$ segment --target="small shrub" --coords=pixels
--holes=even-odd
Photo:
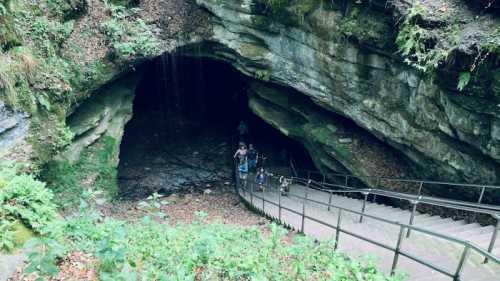
[[[22,225],[24,225],[39,233],[44,231],[47,227],[56,217],[56,207],[52,201],[53,195],[49,190],[45,188],[45,184],[22,172],[22,166],[9,162],[0,162],[0,249],[10,251],[18,242],[22,243],[31,236],[31,232]]]
[[[36,180],[31,175],[21,174],[12,178],[1,191],[0,196],[0,216],[5,219],[14,218],[19,219],[28,226],[37,231],[42,231],[56,216],[56,207],[52,201],[53,195],[49,190],[45,188],[45,184]]]

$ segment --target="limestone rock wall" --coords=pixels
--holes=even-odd
[[[6,107],[4,103],[0,100],[0,158],[3,159],[20,162],[27,162],[29,159],[29,152],[31,149],[26,140],[29,124],[28,116],[23,113],[13,111]]]
[[[249,89],[249,106],[257,115],[287,136],[301,142],[308,151],[316,165],[324,174],[333,173],[353,174],[360,178],[364,184],[375,187],[381,184],[375,177],[385,177],[414,178],[416,175],[412,168],[411,162],[391,147],[357,126],[351,121],[320,108],[303,95],[285,88],[259,82],[253,82]],[[419,188],[410,184],[390,183],[385,188],[401,191],[408,191],[415,192]],[[343,181],[343,178],[330,177],[329,179]]]
[[[68,117],[67,122],[70,129],[74,134],[74,138],[71,145],[57,158],[67,160],[71,163],[76,162],[79,158],[81,152],[88,147],[95,143],[104,136],[113,138],[115,145],[115,156],[113,160],[113,166],[118,167],[119,145],[120,145],[126,123],[132,118],[133,110],[133,102],[136,86],[140,78],[140,73],[134,72],[114,82],[104,88],[95,94],[93,98],[89,99],[81,105]]]
[[[277,21],[271,21],[258,10],[257,1],[196,0],[212,14],[213,28],[210,40],[219,44],[211,50],[209,55],[229,61],[244,73],[290,87],[312,98],[314,102],[323,108],[346,117],[400,151],[424,171],[431,171],[434,178],[458,181],[500,183],[500,140],[498,135],[500,118],[500,108],[497,101],[447,92],[429,79],[425,79],[419,72],[403,63],[401,58],[395,56],[390,34],[393,27],[391,22],[384,20],[391,16],[379,11],[369,11],[348,23],[340,11],[324,7],[316,7],[302,20],[293,24],[284,24]],[[343,35],[349,26],[351,35],[348,39]]]

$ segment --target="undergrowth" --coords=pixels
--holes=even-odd
[[[48,183],[48,187],[56,194],[58,204],[64,208],[75,206],[79,201],[83,193],[90,187],[104,192],[110,198],[116,197],[118,190],[116,179],[116,169],[114,165],[115,159],[116,140],[110,137],[105,136],[92,146],[83,151],[77,162],[71,163],[65,160],[55,160],[48,163],[41,172],[41,178]]]
[[[0,97],[12,109],[26,112],[35,119],[35,125],[30,127],[30,143],[34,146],[35,162],[42,165],[51,159],[64,148],[68,138],[67,130],[61,127],[65,125],[64,119],[73,106],[83,99],[102,82],[111,79],[110,75],[115,75],[111,66],[115,60],[132,60],[156,55],[159,49],[156,38],[144,21],[139,18],[137,8],[128,8],[105,1],[106,16],[101,24],[102,30],[95,30],[108,38],[108,46],[101,46],[109,51],[109,55],[104,58],[91,59],[87,62],[75,61],[81,51],[76,44],[70,43],[75,36],[75,27],[79,19],[88,9],[89,2],[84,0],[43,0],[39,1],[25,0],[14,1],[0,0]],[[131,1],[112,1],[131,7],[138,1]]]
[[[207,225],[204,221],[205,213],[196,212],[198,219],[192,224],[180,224],[173,226],[163,223],[149,215],[132,223],[101,216],[92,209],[92,204],[84,204],[78,214],[52,224],[50,235],[35,242],[43,251],[32,253],[27,270],[41,277],[57,275],[57,263],[67,254],[73,252],[83,252],[95,258],[95,264],[88,266],[95,268],[100,280],[333,280],[356,281],[369,280],[401,280],[402,276],[386,277],[376,269],[372,263],[363,263],[349,259],[343,254],[333,250],[333,242],[315,243],[312,239],[302,236],[296,236],[292,243],[284,242],[285,230],[275,225],[270,225],[270,234],[264,236],[257,227],[245,228],[215,223]]]
[[[53,195],[51,191],[46,188],[44,183],[37,180],[32,176],[22,172],[22,166],[9,162],[0,162],[0,250],[11,250],[16,246],[16,235],[15,226],[20,223],[38,233],[42,233],[46,231],[47,227],[56,217],[56,206],[53,202]]]

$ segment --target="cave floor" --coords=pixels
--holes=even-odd
[[[209,132],[198,131],[196,135],[180,134],[170,139],[158,134],[147,134],[124,140],[120,157],[120,164],[118,177],[121,197],[126,199],[143,198],[155,192],[166,194],[181,192],[190,192],[197,189],[202,189],[216,182],[222,182],[230,180],[232,175],[231,156],[232,147],[227,135],[224,131],[213,130]]]

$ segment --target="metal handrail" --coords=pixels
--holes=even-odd
[[[332,205],[331,202],[326,203],[308,198],[307,188],[310,188],[311,181],[308,181],[308,185],[305,186],[306,190],[304,197],[295,194],[291,195],[302,201],[302,213],[287,207],[281,205],[281,191],[278,189],[278,204],[254,193],[253,182],[250,184],[252,187],[249,193],[251,198],[249,202],[238,190],[238,195],[247,202],[255,207],[253,197],[258,198],[262,200],[262,210],[265,214],[265,204],[266,202],[279,208],[279,220],[281,223],[281,210],[283,209],[302,216],[301,232],[304,232],[304,223],[305,219],[311,220],[336,230],[335,242],[335,249],[337,249],[339,241],[339,235],[341,232],[384,248],[394,252],[394,257],[391,269],[393,275],[397,267],[399,254],[450,277],[455,281],[459,281],[462,270],[470,250],[473,250],[485,258],[485,261],[492,261],[500,265],[500,258],[493,255],[476,244],[472,242],[453,237],[423,228],[390,220],[358,211],[338,206]],[[404,237],[405,230],[410,231],[410,230],[419,232],[462,245],[464,248],[455,272],[452,272],[433,263],[422,259],[407,252],[401,250],[401,244]],[[392,247],[368,238],[346,230],[341,228],[341,219],[342,212],[346,212],[380,221],[386,223],[398,226],[400,229],[397,242],[396,247]],[[305,208],[306,202],[311,202],[328,207],[328,211],[332,207],[339,210],[337,224],[336,226],[306,215],[306,210]],[[237,188],[242,190],[248,192],[246,184],[242,186],[237,178]],[[269,181],[267,185],[269,188]]]
[[[327,186],[332,186],[344,188],[344,186],[321,183],[313,180],[306,180],[301,178],[293,177],[294,180],[305,184],[308,182],[313,183],[320,187],[314,188],[328,193],[332,192],[337,193],[367,193],[375,195],[383,196],[395,199],[406,200],[410,202],[415,201],[419,203],[427,204],[437,206],[452,208],[460,210],[493,215],[500,213],[500,206],[485,204],[472,203],[464,201],[432,197],[420,195],[420,196],[397,192],[371,188],[363,189],[355,189],[349,188],[346,190],[336,190],[321,188]]]
[[[465,187],[477,187],[481,188],[483,187],[496,189],[500,189],[500,186],[488,184],[476,184],[464,183],[448,182],[436,181],[416,179],[412,179],[392,177],[368,176],[358,176],[350,174],[336,173],[327,173],[325,174],[318,171],[303,169],[297,169],[297,171],[302,172],[313,174],[325,175],[330,176],[345,177],[361,179],[378,179],[383,180],[396,181],[410,183],[421,183],[421,182],[429,184],[444,185],[458,186]]]
[[[395,182],[400,183],[410,183],[414,184],[419,187],[416,193],[404,193],[407,194],[411,194],[417,196],[421,196],[424,185],[429,185],[450,186],[468,188],[473,189],[474,187],[479,194],[478,199],[475,203],[481,204],[484,198],[484,195],[487,189],[490,190],[500,190],[500,186],[483,184],[485,185],[475,184],[471,184],[465,183],[463,184],[447,182],[432,181],[411,179],[393,178],[388,177],[366,176],[358,176],[346,174],[334,173],[323,174],[323,173],[317,171],[307,170],[298,170],[299,174],[302,172],[307,174],[307,180],[311,179],[311,175],[316,174],[320,176],[323,180],[322,181],[325,186],[329,185],[330,186],[344,188],[353,188],[348,185],[350,179],[356,179],[361,181],[368,180],[373,180],[377,183],[377,187],[380,187],[380,183],[383,181]],[[344,178],[344,185],[328,183],[325,182],[328,177],[340,177]],[[464,203],[469,203],[471,202],[464,201],[460,201]],[[496,206],[495,204],[490,206]],[[451,199],[445,199],[448,200],[453,200]],[[399,192],[402,194],[404,192]]]

